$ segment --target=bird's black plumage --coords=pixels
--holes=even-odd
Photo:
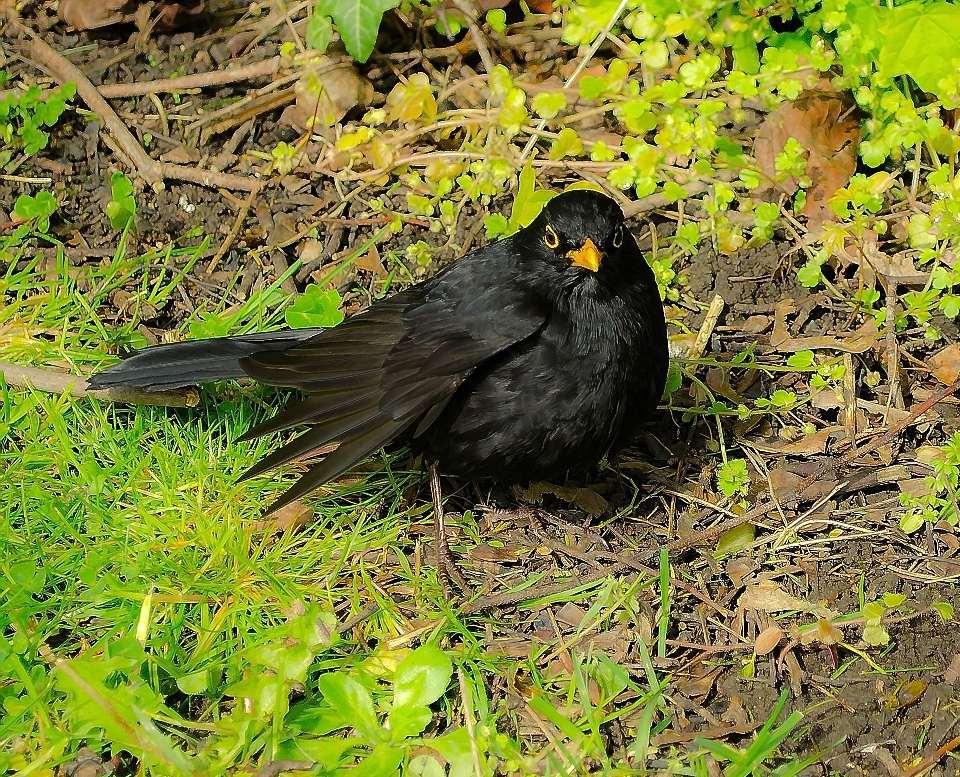
[[[567,472],[585,469],[630,441],[662,395],[668,364],[665,322],[655,280],[614,201],[596,192],[580,190],[555,196],[532,224],[511,237],[468,254],[424,282],[378,303],[331,330],[296,330],[164,345],[139,351],[90,379],[90,387],[132,386],[157,390],[246,375],[267,384],[302,389],[308,396],[244,435],[244,440],[305,424],[308,430],[254,466],[244,476],[255,475],[334,443],[338,444],[269,509],[274,510],[321,485],[393,439],[407,432],[415,448],[445,472],[471,478],[493,477],[514,483],[561,478]]]

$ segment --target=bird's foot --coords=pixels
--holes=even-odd
[[[446,533],[445,516],[442,503],[442,495],[439,477],[435,464],[430,464],[429,471],[431,492],[434,508],[436,547],[438,574],[445,596],[448,600],[453,598],[453,591],[451,585],[451,579],[463,593],[469,593],[471,589],[453,559]]]

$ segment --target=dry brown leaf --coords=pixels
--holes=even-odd
[[[941,382],[947,385],[952,385],[960,375],[960,344],[951,344],[938,352],[928,359],[928,364],[933,371],[934,376]]]
[[[551,493],[563,500],[579,507],[592,517],[596,517],[606,511],[609,505],[606,499],[595,491],[589,488],[563,487],[541,482],[532,485],[524,494],[524,498],[531,502],[538,502],[543,494]]]
[[[950,685],[956,685],[960,679],[960,654],[955,654],[950,664],[944,673],[943,678],[946,683]]]
[[[373,246],[369,252],[355,260],[354,264],[358,269],[373,273],[379,277],[384,277],[388,274],[383,264],[376,246]]]
[[[367,107],[374,96],[373,84],[360,73],[352,62],[337,62],[326,57],[321,57],[315,62],[311,63],[294,86],[296,102],[284,111],[281,119],[300,130],[310,128],[321,134],[338,123],[353,109]]]
[[[801,215],[808,217],[808,230],[815,231],[833,217],[828,202],[835,192],[847,184],[856,170],[856,154],[861,134],[860,122],[853,109],[853,102],[848,93],[841,93],[825,89],[803,91],[795,101],[783,104],[766,118],[758,133],[754,149],[754,153],[761,171],[768,178],[767,191],[779,191],[791,195],[797,191],[799,184],[797,177],[789,176],[783,181],[777,181],[776,159],[790,138],[795,138],[807,152],[805,175],[811,179],[811,185],[807,190],[807,198]]]
[[[796,610],[815,613],[827,617],[836,617],[836,614],[823,607],[793,596],[789,594],[772,581],[763,581],[758,584],[746,587],[739,599],[739,605],[744,608],[757,610],[761,612],[772,613]]]
[[[756,571],[757,565],[755,561],[747,556],[731,558],[727,563],[724,571],[736,587],[743,585],[744,578]]]
[[[269,530],[277,534],[289,528],[299,528],[306,524],[313,519],[315,513],[312,507],[298,500],[286,505],[273,512],[264,520],[255,522],[252,526],[253,530]]]
[[[749,334],[758,334],[763,332],[770,326],[771,320],[769,316],[763,315],[754,315],[747,318],[742,324],[740,328],[742,332]]]
[[[671,745],[688,743],[700,738],[711,740],[716,740],[731,736],[743,736],[751,733],[760,727],[761,723],[748,723],[741,725],[711,727],[684,733],[668,731],[651,738],[650,743],[657,747],[663,747]]]
[[[487,561],[503,563],[516,562],[523,554],[523,550],[518,546],[495,546],[487,543],[478,545],[471,549],[469,554],[472,559],[480,561]]]
[[[774,650],[784,636],[784,631],[777,626],[769,626],[759,633],[754,644],[754,651],[757,656],[765,656]]]
[[[785,455],[801,455],[805,456],[824,453],[832,435],[843,429],[838,426],[831,426],[823,429],[813,434],[807,435],[797,440],[773,447],[777,453]]]
[[[689,699],[699,702],[704,701],[712,692],[717,678],[722,671],[722,667],[711,667],[707,665],[700,664],[697,675],[690,678],[677,678],[676,683],[677,690]]]
[[[586,616],[586,612],[577,605],[572,602],[567,602],[555,613],[555,617],[558,622],[567,626],[576,627],[580,625]]]
[[[902,251],[892,255],[888,255],[880,251],[875,240],[865,241],[862,248],[864,258],[887,283],[924,286],[929,278],[929,273],[917,269],[912,258],[914,252]]]
[[[203,0],[187,0],[187,2],[166,3],[160,2],[154,6],[134,0],[61,0],[58,9],[58,14],[63,21],[79,30],[92,30],[129,22],[143,21],[140,17],[145,13],[152,14],[149,30],[159,32],[174,30],[181,26],[191,17],[201,12],[205,6]]]
[[[877,330],[877,322],[869,317],[858,330],[843,337],[832,337],[828,335],[818,335],[811,337],[789,337],[779,342],[774,342],[772,335],[769,342],[781,353],[796,353],[800,351],[812,351],[823,350],[840,351],[844,353],[862,353],[871,349],[880,339],[880,334]],[[774,323],[774,332],[778,330]]]

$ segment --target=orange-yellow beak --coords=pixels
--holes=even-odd
[[[587,269],[593,272],[597,272],[599,268],[603,255],[594,243],[589,237],[581,248],[569,251],[566,255],[571,259],[573,265]]]

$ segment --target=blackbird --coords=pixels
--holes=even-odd
[[[305,424],[309,429],[246,471],[247,478],[337,444],[267,510],[271,512],[317,488],[394,439],[403,436],[428,463],[449,474],[471,479],[492,478],[514,484],[563,478],[566,473],[584,470],[629,442],[661,398],[668,367],[666,328],[656,281],[614,200],[594,191],[576,190],[556,195],[530,225],[510,237],[467,254],[427,280],[377,303],[332,329],[291,330],[160,345],[136,352],[90,379],[90,389],[127,386],[156,390],[246,376],[266,384],[301,389],[307,396],[243,435],[245,440]]]

